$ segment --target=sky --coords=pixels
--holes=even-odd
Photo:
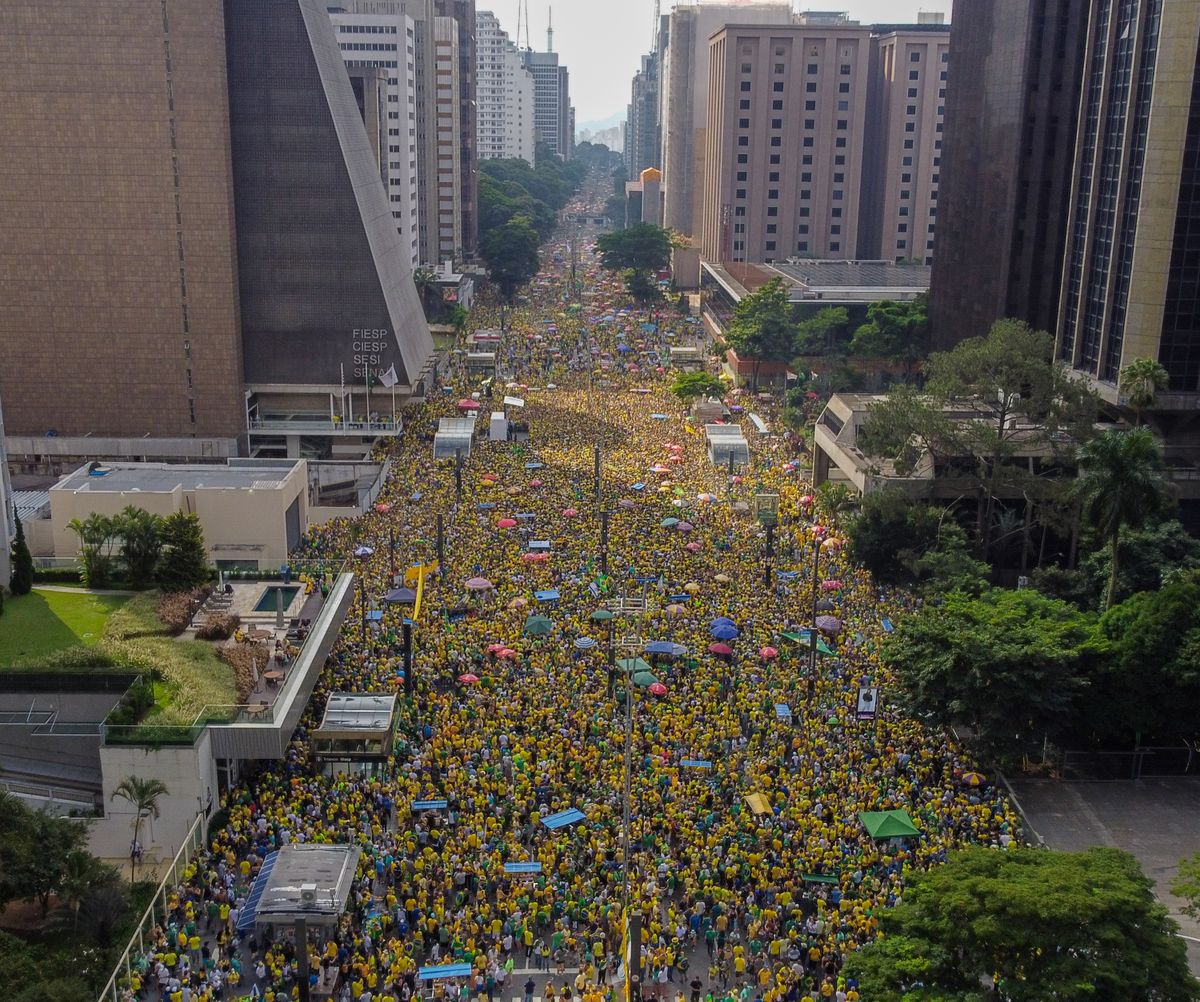
[[[555,47],[570,72],[570,87],[578,128],[612,117],[622,121],[629,98],[631,79],[640,66],[640,57],[651,50],[654,0],[527,0],[531,24],[530,41],[534,50],[545,50],[548,9],[552,8]],[[915,21],[917,10],[950,12],[951,0],[811,0],[793,0],[794,9],[847,10],[851,17],[864,23]],[[493,10],[508,34],[516,39],[519,0],[477,0],[477,8]],[[672,0],[660,0],[662,13],[672,8]]]

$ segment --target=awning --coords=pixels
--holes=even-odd
[[[427,981],[470,976],[472,970],[472,965],[468,963],[426,967],[420,968],[417,974],[418,980]]]
[[[908,813],[902,810],[888,810],[875,812],[859,812],[859,818],[864,827],[872,838],[885,838],[919,836],[920,832],[914,825]]]
[[[269,881],[270,875],[278,857],[278,850],[269,854],[265,859],[255,879],[245,905],[239,911],[237,927],[238,932],[250,931],[254,928],[259,905]]]
[[[542,819],[542,823],[547,829],[555,830],[584,820],[586,816],[578,808],[573,808],[550,815]]]
[[[539,862],[511,862],[504,864],[504,872],[512,874],[527,874],[540,873],[543,865]]]

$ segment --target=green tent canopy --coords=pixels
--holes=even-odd
[[[596,621],[606,621],[614,619],[614,614],[610,611],[606,609],[598,609],[591,614],[591,620]]]
[[[617,660],[617,667],[626,672],[645,672],[651,670],[651,666],[643,659],[639,657],[625,658]]]
[[[807,645],[811,643],[810,638],[807,632],[785,632],[781,634],[783,638],[794,643]],[[826,643],[824,639],[818,637],[816,647],[818,652],[825,655],[834,655],[835,653]]]
[[[870,836],[877,839],[899,837],[919,836],[920,832],[914,825],[908,813],[902,810],[889,810],[873,812],[859,812],[859,819]]]

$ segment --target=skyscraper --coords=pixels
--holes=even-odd
[[[551,153],[565,159],[571,155],[574,143],[572,109],[569,96],[569,74],[567,68],[559,65],[559,55],[553,52],[539,52],[528,49],[521,52],[524,65],[533,78],[535,86],[535,106],[534,110],[536,141],[547,145]]]
[[[791,4],[785,0],[746,3],[704,3],[676,6],[669,15],[665,47],[660,47],[659,91],[662,162],[665,224],[688,236],[699,233],[704,192],[703,167],[705,162],[709,90],[709,37],[724,24],[755,25],[791,23]]]
[[[421,262],[419,175],[421,155],[415,128],[417,109],[415,56],[416,26],[411,18],[399,13],[364,14],[347,12],[335,7],[329,9],[343,58],[356,88],[364,86],[372,72],[383,78],[386,106],[380,126],[383,132],[380,159],[393,215],[402,240],[410,249],[411,264],[414,268]],[[355,84],[361,78],[365,84]]]
[[[524,65],[517,47],[502,28],[494,13],[480,10],[477,14],[476,46],[477,51],[476,92],[477,96],[478,154],[480,159],[505,158],[521,158],[533,165],[535,148],[534,113],[534,80]]]
[[[944,129],[944,110],[950,54],[948,25],[932,20],[914,25],[874,25],[872,29],[865,158],[859,219],[858,256],[932,264],[938,208]]]
[[[935,347],[946,348],[969,336],[983,335],[997,318],[1014,317],[1051,332],[1056,326],[1088,13],[1088,0],[991,0],[985,3],[962,3],[955,6],[950,42],[953,53],[946,85],[945,143],[942,156],[937,228],[929,306],[931,333]]]
[[[273,417],[304,417],[313,436],[347,435],[329,416],[344,373],[378,374],[394,365],[402,390],[419,392],[434,351],[410,274],[410,252],[395,229],[378,159],[378,137],[368,136],[325,5],[317,0],[198,0],[168,8],[126,3],[64,0],[50,5],[33,2],[0,6],[0,74],[5,134],[17,145],[0,182],[7,234],[0,271],[13,286],[0,300],[0,380],[11,433],[77,440],[84,456],[99,436],[129,436],[137,455],[213,456],[230,448],[300,450],[300,436],[273,428]],[[55,37],[56,66],[42,58],[46,37]]]
[[[1105,398],[1116,403],[1120,370],[1137,357],[1157,359],[1170,374],[1169,392],[1156,404],[1163,409],[1194,409],[1200,399],[1200,5],[1188,0],[1105,0],[1093,4],[1083,63],[1083,96],[1077,129],[1058,322],[1058,356],[1090,377]]]
[[[468,258],[474,257],[477,247],[478,232],[477,203],[478,169],[477,156],[476,33],[476,0],[435,0],[435,11],[440,16],[454,19],[457,38],[455,48],[457,61],[456,98],[457,102],[460,221],[460,240],[461,254]]]
[[[631,83],[631,101],[628,107],[626,120],[624,156],[627,175],[632,178],[639,176],[644,169],[658,166],[661,158],[659,125],[658,66],[658,52],[641,57],[641,66]]]
[[[709,39],[710,53],[707,136],[703,169],[702,255],[710,261],[771,262],[800,254],[836,258],[856,258],[870,58],[870,29],[839,15],[802,15],[796,25],[724,25]]]

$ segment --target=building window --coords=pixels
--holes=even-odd
[[[775,234],[777,231],[777,224],[768,224],[766,227],[766,233],[771,234]]]
[[[817,89],[817,86],[815,82],[810,82],[806,84],[806,93],[816,93]]]
[[[804,129],[815,129],[815,119],[804,119]]]
[[[834,172],[833,179],[834,183],[844,183],[844,172]]]
[[[800,199],[803,201],[807,201],[811,199],[811,189],[801,189],[800,194]]]
[[[841,64],[839,69],[840,75],[846,76],[850,75],[851,71],[851,64]]]
[[[752,65],[749,63],[741,63],[740,69],[742,73],[750,73],[752,70]]]
[[[769,172],[768,179],[771,182],[778,182],[780,178],[779,172]]]
[[[775,118],[771,120],[771,129],[780,129],[783,127],[782,120],[783,119]]]
[[[908,98],[912,99],[918,96],[918,88],[909,88],[907,94]]]
[[[772,206],[767,208],[767,217],[778,217],[778,207]]]
[[[840,112],[847,112],[849,109],[849,102],[846,100],[839,100],[837,103],[837,110]]]
[[[844,94],[849,93],[850,87],[849,83],[842,82],[844,83],[839,83],[839,92]]]
[[[845,166],[845,155],[839,154],[835,155],[834,162],[835,166]]]
[[[830,233],[836,235],[840,235],[841,229],[840,224],[832,224],[830,227]]]
[[[740,110],[749,110],[750,106],[750,101],[747,99],[740,99],[739,106]]]
[[[777,74],[781,74],[784,72],[785,66],[783,63],[775,63],[774,66],[774,72]]]
[[[902,160],[902,166],[911,167],[914,159],[910,156],[904,156]]]
[[[798,233],[802,235],[807,235],[809,232],[809,228],[808,224],[800,224],[798,227]]]
[[[816,101],[805,101],[805,111],[816,111]]]
[[[780,154],[770,154],[769,157],[769,165],[776,165],[780,164]]]
[[[911,133],[915,132],[915,123],[911,122],[907,122],[905,125],[905,133]]]
[[[797,241],[797,252],[807,252],[808,248],[808,241]]]
[[[739,121],[739,128],[746,129],[750,128],[750,122],[748,118],[740,118]]]
[[[842,200],[843,196],[843,191],[840,189],[835,189],[832,193],[832,197],[834,201]]]
[[[814,140],[812,136],[807,136],[803,138],[803,142],[802,144],[804,148],[810,148],[814,147]]]
[[[782,142],[782,138],[778,136],[775,136],[770,138],[770,147],[781,147]]]
[[[910,139],[904,139],[904,149],[914,149],[914,140]]]
[[[920,51],[912,51],[910,54],[910,61],[914,63],[920,62]]]
[[[736,174],[736,181],[741,182],[747,181],[747,171],[738,171]]]
[[[779,111],[783,110],[783,101],[778,99],[772,101],[772,110]]]
[[[905,217],[909,215],[909,206],[899,206],[899,214],[901,217]]]
[[[902,183],[907,183],[911,182],[911,173],[902,173],[901,177]]]
[[[735,192],[735,197],[738,199],[746,199],[746,188],[738,188]]]
[[[737,164],[748,164],[748,154],[738,154],[737,159]]]
[[[810,75],[816,75],[818,72],[818,64],[814,63],[808,63],[807,66],[807,73]]]
[[[810,210],[808,206],[799,207],[798,214],[800,218],[808,218],[810,215]]]
[[[839,137],[835,139],[835,148],[846,148],[847,144],[847,141],[845,137]]]
[[[914,115],[917,113],[917,109],[915,105],[908,105],[906,108],[906,115]]]
[[[813,163],[813,157],[810,153],[809,155],[802,155],[802,164],[806,166],[811,166]]]
[[[745,136],[738,136],[738,147],[747,147],[749,143],[749,137]]]
[[[910,81],[915,81],[919,79],[919,70],[910,70],[909,77]]]
[[[812,172],[802,172],[801,177],[802,183],[811,183],[813,178]]]
[[[840,250],[840,241],[834,241],[829,244],[829,248],[831,252],[835,252]]]
[[[773,84],[773,92],[778,93],[782,93],[784,89],[784,84],[782,81],[778,81]]]
[[[906,248],[907,244],[906,240],[902,239],[896,242],[896,248],[901,250]]]
[[[833,207],[831,210],[831,218],[841,218],[843,211],[841,207]]]
[[[765,249],[769,251],[775,250],[776,246],[776,241],[766,241],[765,245]]]
[[[847,130],[848,126],[848,120],[843,119],[839,119],[836,123],[836,127],[839,131],[843,131]]]
[[[773,188],[768,190],[767,198],[771,200],[777,200],[779,196],[779,190]]]
[[[908,228],[908,223],[899,223],[898,226],[898,232],[902,233],[906,233]]]
[[[751,89],[751,81],[742,81],[740,85],[740,90],[743,92],[749,92]]]

